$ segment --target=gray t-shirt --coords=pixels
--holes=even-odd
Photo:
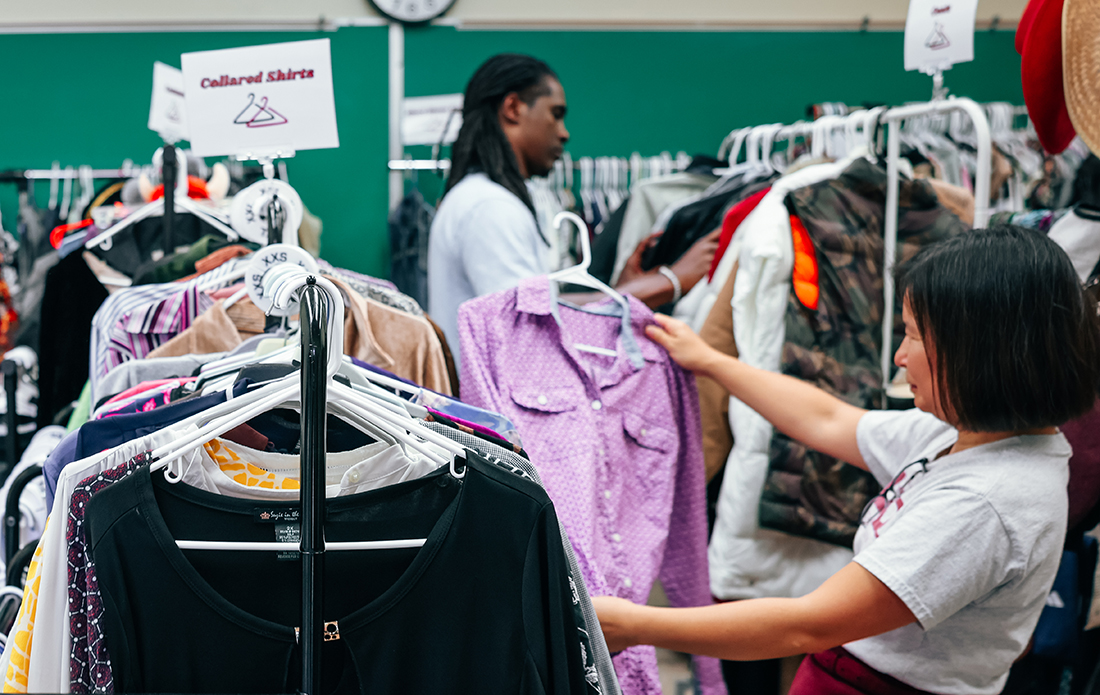
[[[518,197],[480,172],[467,175],[446,194],[431,225],[428,258],[428,312],[443,331],[458,367],[460,363],[457,311],[462,303],[473,298],[514,287],[523,279],[548,273],[550,248],[541,237],[533,214]]]
[[[915,409],[906,411],[872,411],[862,417],[856,430],[860,453],[885,491],[869,503],[854,541],[855,560],[887,586],[908,606],[919,622],[844,646],[854,655],[876,669],[917,688],[946,695],[994,695],[1001,692],[1013,661],[1023,652],[1033,632],[1057,572],[1066,528],[1069,445],[1062,434],[1015,437],[938,457],[958,439],[956,430],[933,416]]]

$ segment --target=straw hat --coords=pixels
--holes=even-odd
[[[1061,56],[1063,65],[1064,90],[1069,117],[1078,134],[1093,153],[1100,153],[1100,0],[1066,0],[1061,22],[1062,42]]]
[[[1015,39],[1016,50],[1021,54],[1021,74],[1024,99],[1031,120],[1041,144],[1048,152],[1057,153],[1063,151],[1075,136],[1074,124],[1067,109],[1063,79],[1063,37],[1062,32],[1063,2],[1079,6],[1096,0],[1030,0],[1019,22]]]

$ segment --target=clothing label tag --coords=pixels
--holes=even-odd
[[[254,521],[257,523],[288,523],[297,524],[300,520],[300,508],[282,508],[278,509],[268,508],[255,508],[253,512]]]
[[[927,74],[948,69],[956,63],[973,61],[974,30],[978,0],[910,0],[904,38],[904,66],[907,71],[918,70]]]
[[[441,143],[450,144],[455,141],[462,123],[463,93],[431,96],[406,98],[403,102],[403,117],[401,123],[403,145],[435,145]]]
[[[242,158],[289,156],[298,150],[334,148],[339,146],[333,89],[329,39],[313,40],[182,54],[181,60],[192,151],[199,156],[235,155]]]
[[[152,93],[148,127],[159,134],[164,141],[172,143],[189,138],[188,122],[184,94],[184,78],[181,70],[158,61],[154,63]]]
[[[301,542],[300,525],[296,523],[275,523],[275,534],[276,542],[297,543]],[[301,554],[296,551],[280,551],[277,555],[277,560],[298,560]]]

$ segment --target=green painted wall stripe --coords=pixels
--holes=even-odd
[[[459,92],[482,59],[502,51],[527,52],[546,60],[561,76],[569,104],[570,151],[575,155],[654,154],[663,150],[713,153],[722,137],[734,127],[803,118],[806,104],[822,101],[901,103],[930,97],[930,78],[902,70],[902,32],[741,32],[461,31],[451,27],[427,27],[406,30],[406,95],[413,96]],[[310,209],[324,220],[323,254],[330,262],[374,275],[386,274],[388,247],[385,222],[387,193],[387,52],[385,27],[344,28],[336,32],[0,35],[0,59],[9,69],[0,116],[0,168],[48,168],[52,160],[109,169],[127,157],[144,164],[160,142],[146,127],[153,60],[178,66],[183,52],[325,37],[331,38],[341,148],[303,152],[288,163],[291,181]],[[955,67],[945,78],[950,91],[982,101],[1005,100],[1022,104],[1018,57],[1011,32],[980,32],[975,38],[975,62]],[[6,229],[14,228],[15,200],[12,185],[0,185],[0,206]],[[46,200],[47,187],[40,183],[38,200]]]

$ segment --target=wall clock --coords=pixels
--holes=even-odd
[[[455,0],[369,0],[370,4],[382,15],[399,22],[407,24],[419,24],[427,22],[442,15],[454,5]]]

